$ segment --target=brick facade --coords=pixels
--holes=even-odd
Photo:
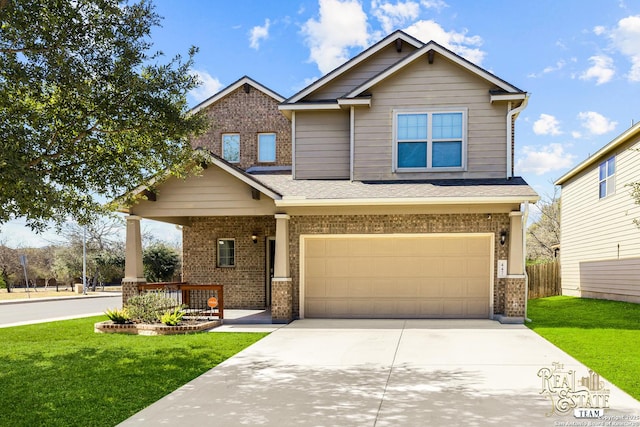
[[[206,108],[205,113],[210,124],[209,129],[203,134],[191,140],[192,148],[204,148],[219,156],[222,156],[222,135],[226,133],[236,133],[240,135],[240,162],[236,165],[244,170],[255,165],[266,165],[289,166],[292,162],[291,123],[278,109],[278,101],[251,86],[247,94],[242,86]],[[276,163],[258,163],[258,133],[276,133]]]
[[[192,284],[224,284],[224,308],[234,309],[263,309],[267,304],[266,284],[267,238],[275,235],[275,218],[271,216],[241,216],[237,217],[215,217],[193,218],[192,225],[183,227],[183,281]],[[217,242],[219,238],[235,238],[235,267],[217,267]],[[257,242],[253,243],[251,237],[254,233],[258,237]]]

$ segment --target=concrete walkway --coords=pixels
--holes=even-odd
[[[401,320],[299,320],[280,329],[122,423],[127,426],[171,424],[185,426],[543,426],[578,425],[598,426],[613,425],[640,426],[640,403],[604,380],[609,406],[605,413],[610,419],[575,419],[573,409],[561,415],[551,413],[560,392],[573,381],[579,384],[582,378],[590,376],[587,368],[522,325],[504,325],[491,321]],[[553,374],[554,362],[561,364]]]

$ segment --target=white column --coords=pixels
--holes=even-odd
[[[274,271],[274,279],[281,279],[290,278],[289,251],[289,222],[290,216],[286,214],[275,214],[276,222],[276,241],[275,248]]]
[[[520,211],[513,211],[509,213],[510,221],[510,228],[508,237],[509,243],[508,275],[524,275],[524,256],[525,258],[523,243],[523,213]]]
[[[146,281],[143,268],[142,250],[142,246],[140,226],[140,221],[141,217],[133,215],[126,216],[126,241],[125,264],[125,276],[122,282],[134,283]]]

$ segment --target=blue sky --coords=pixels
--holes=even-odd
[[[522,176],[543,196],[553,194],[553,181],[640,119],[640,0],[590,0],[483,1],[471,0],[280,0],[276,1],[248,0],[220,1],[194,0],[155,0],[158,13],[164,17],[161,28],[153,29],[154,49],[162,51],[169,58],[176,54],[185,54],[192,44],[200,48],[192,70],[202,78],[203,86],[189,95],[190,104],[195,105],[244,75],[248,75],[286,98],[396,29],[401,29],[424,42],[434,40],[532,95],[529,104],[516,123],[516,175]],[[2,226],[0,237],[12,246],[45,244],[42,237],[32,236],[19,220]],[[149,223],[148,228],[171,240],[180,238],[176,231]]]

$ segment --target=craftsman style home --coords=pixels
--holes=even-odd
[[[628,301],[640,303],[640,230],[635,222],[640,218],[640,206],[634,202],[629,184],[640,181],[640,124],[639,122],[615,138],[601,149],[557,180],[555,184],[562,186],[561,220],[561,247],[562,293],[567,295]]]
[[[212,122],[208,133],[194,140],[193,146],[207,151],[209,160],[202,174],[182,180],[171,178],[158,185],[153,197],[123,209],[128,214],[125,300],[143,280],[139,224],[140,217],[178,224],[183,228],[184,282],[223,284],[226,308],[270,308],[274,322],[287,322],[297,318],[491,318],[507,321],[522,321],[527,307],[523,227],[528,205],[539,197],[521,178],[513,175],[515,120],[527,104],[528,94],[434,42],[424,43],[398,30],[286,100],[246,76],[195,108],[204,111]]]

